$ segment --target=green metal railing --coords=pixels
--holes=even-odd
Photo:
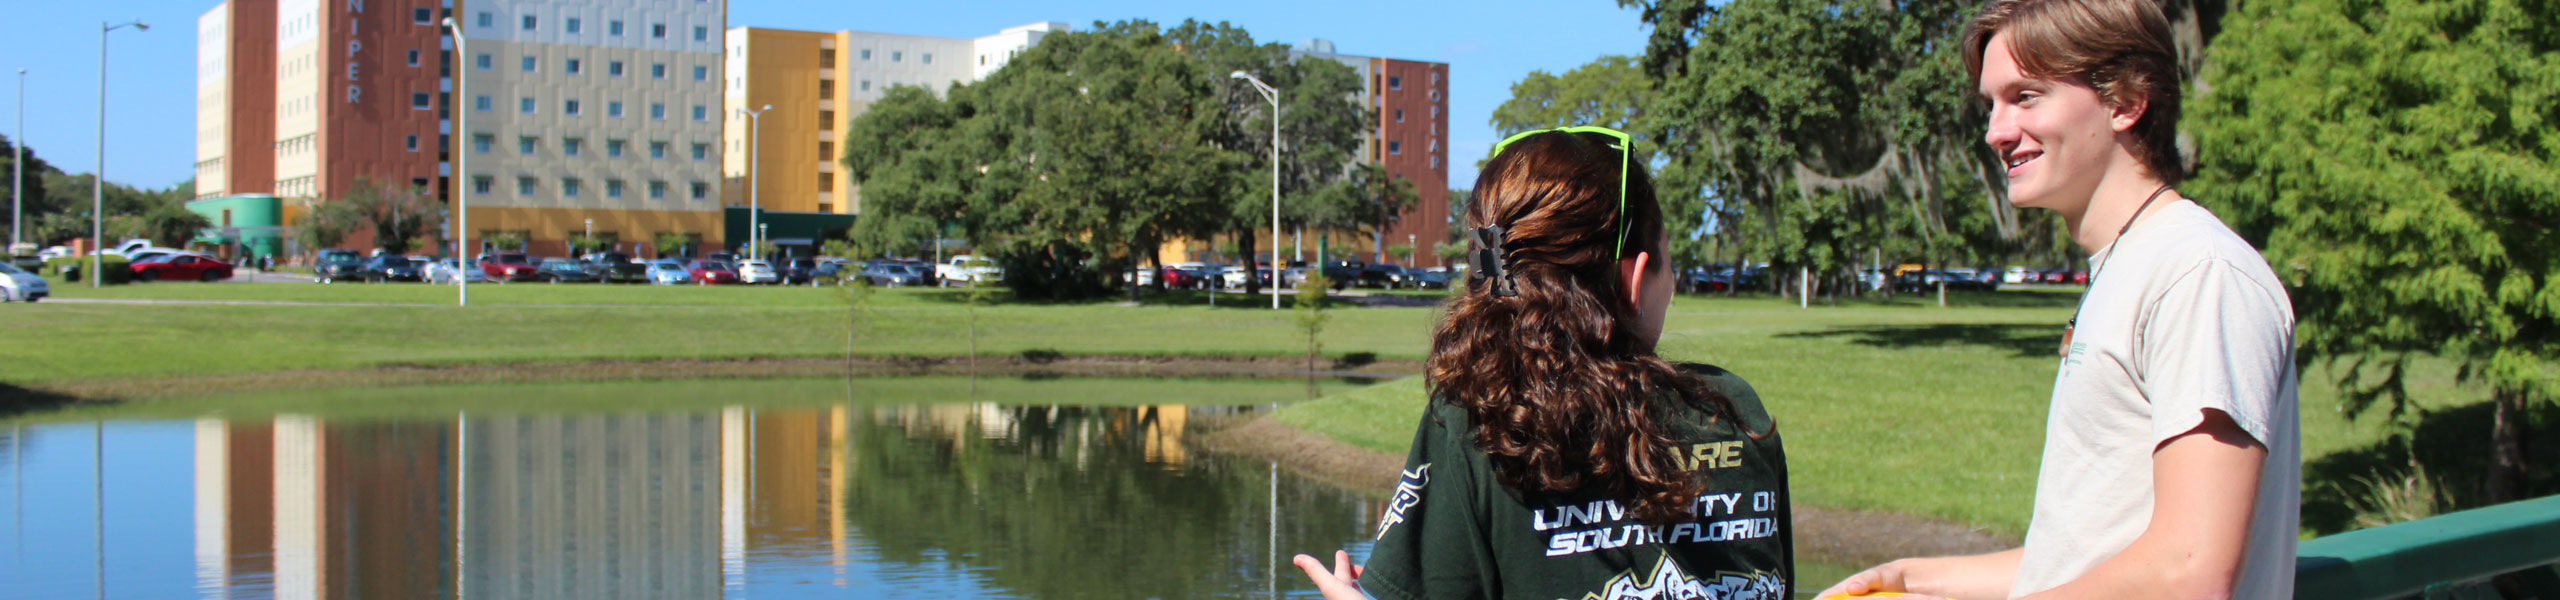
[[[2490,577],[2513,573],[2530,594],[2546,598],[2560,597],[2560,495],[2463,511],[2407,522],[2337,534],[2299,543],[2295,598],[2333,600],[2417,598],[2508,598],[2485,583]]]

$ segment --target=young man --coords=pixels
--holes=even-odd
[[[2064,333],[2032,519],[2022,548],[1987,555],[1902,559],[1851,576],[1821,596],[1892,591],[1957,598],[2291,598],[2298,522],[2300,463],[2292,314],[2287,294],[2261,255],[2204,208],[2175,192],[2184,171],[2174,143],[2180,91],[2168,22],[2153,0],[1992,0],[1965,37],[1966,63],[1991,114],[1985,141],[2005,160],[2013,204],[2059,211],[2096,270],[2076,316]]]

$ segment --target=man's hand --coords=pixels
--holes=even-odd
[[[1320,559],[1304,554],[1295,555],[1293,563],[1304,571],[1327,600],[1367,600],[1367,596],[1359,585],[1358,580],[1364,570],[1362,566],[1351,563],[1347,551],[1337,550],[1333,569],[1328,571]]]
[[[2005,598],[2016,571],[2021,551],[2013,550],[1981,555],[1902,559],[1883,564],[1851,576],[1816,595],[1816,599],[1867,597],[1891,597],[1928,599],[1963,598],[1978,600]]]

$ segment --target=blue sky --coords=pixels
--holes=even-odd
[[[1287,2],[1117,1],[1036,2],[1024,1],[961,2],[773,0],[731,0],[729,25],[825,30],[843,29],[973,38],[1026,22],[1061,21],[1082,29],[1096,20],[1146,19],[1169,24],[1188,18],[1241,25],[1261,41],[1295,42],[1318,37],[1332,40],[1343,53],[1450,63],[1452,187],[1468,187],[1475,176],[1474,159],[1496,141],[1487,120],[1515,81],[1532,70],[1562,72],[1606,54],[1640,54],[1646,36],[1636,13],[1607,0],[1426,2],[1307,0]],[[193,175],[195,20],[218,4],[208,0],[27,0],[0,22],[0,126],[12,139],[19,138],[17,69],[27,69],[24,138],[45,160],[69,172],[89,172],[96,164],[99,22],[141,20],[154,26],[148,31],[114,31],[109,60],[108,179],[150,187],[167,187]]]

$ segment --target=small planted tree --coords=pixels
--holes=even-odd
[[[666,258],[672,256],[688,256],[693,254],[693,238],[691,234],[680,232],[659,233],[656,238],[656,252],[659,258]]]
[[[1306,373],[1309,398],[1316,397],[1319,392],[1316,367],[1321,348],[1319,336],[1330,317],[1326,312],[1327,289],[1330,283],[1320,270],[1310,270],[1306,278],[1299,286],[1295,301],[1297,308],[1295,323],[1306,336],[1307,346],[1307,358]]]

